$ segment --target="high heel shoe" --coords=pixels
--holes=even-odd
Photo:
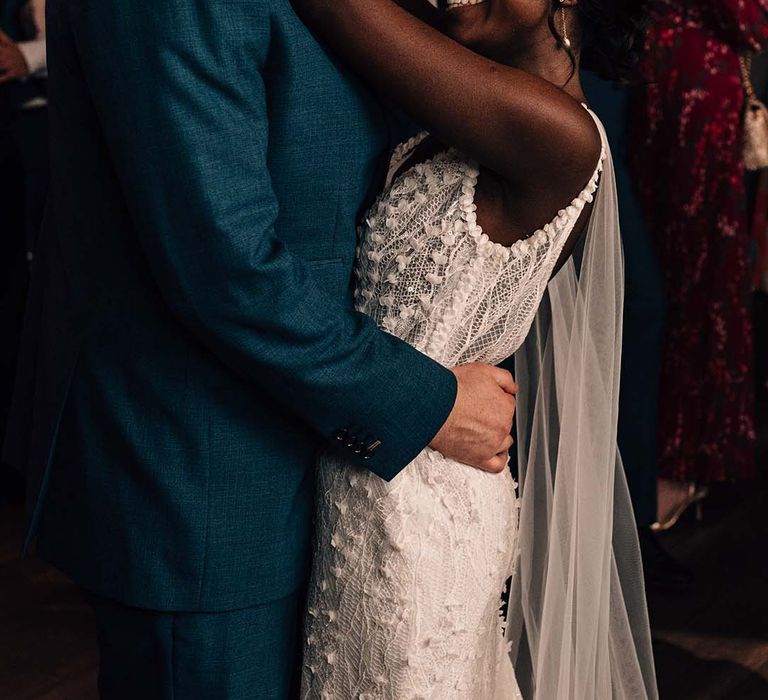
[[[668,513],[664,519],[652,524],[650,529],[654,532],[662,532],[668,530],[674,526],[680,518],[691,506],[695,506],[696,512],[696,519],[700,522],[703,518],[703,501],[709,495],[709,490],[707,486],[698,485],[694,483],[690,483],[687,487],[687,492],[685,497]]]

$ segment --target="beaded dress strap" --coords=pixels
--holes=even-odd
[[[418,146],[425,141],[429,134],[427,131],[421,131],[406,141],[398,145],[394,150],[391,157],[385,185],[385,189],[391,187],[393,181],[395,176],[403,165],[410,157]]]

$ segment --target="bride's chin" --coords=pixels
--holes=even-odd
[[[483,27],[487,18],[490,4],[485,0],[479,3],[455,6],[445,11],[445,33],[454,40],[470,48],[482,42],[483,34]]]

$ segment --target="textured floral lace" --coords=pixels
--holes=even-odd
[[[520,697],[503,639],[499,610],[504,583],[511,574],[516,550],[518,510],[516,487],[509,470],[494,476],[458,464],[427,448],[390,483],[332,453],[321,456],[318,466],[317,540],[308,609],[302,697],[330,700],[514,700]],[[606,153],[584,191],[550,223],[526,239],[506,247],[490,241],[477,223],[474,197],[479,167],[451,149],[395,177],[369,213],[360,233],[355,301],[358,309],[374,318],[379,326],[449,367],[476,360],[495,364],[513,354],[527,335],[559,256],[586,203],[592,201]],[[417,138],[395,151],[393,173],[418,142]]]

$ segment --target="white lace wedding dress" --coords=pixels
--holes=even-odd
[[[518,513],[516,485],[508,469],[496,476],[461,465],[428,448],[390,483],[330,452],[319,459],[315,559],[309,597],[301,697],[326,700],[515,700],[520,696],[504,640],[499,610],[505,581],[511,576],[516,552]],[[452,149],[411,168],[392,181],[368,215],[360,236],[356,306],[382,327],[448,367],[475,361],[496,364],[513,354],[526,337],[562,249],[587,202],[593,201],[606,151],[604,143],[602,158],[585,190],[550,223],[526,239],[508,247],[491,242],[476,222],[474,196],[479,167]],[[425,135],[397,148],[390,170],[390,181]]]

